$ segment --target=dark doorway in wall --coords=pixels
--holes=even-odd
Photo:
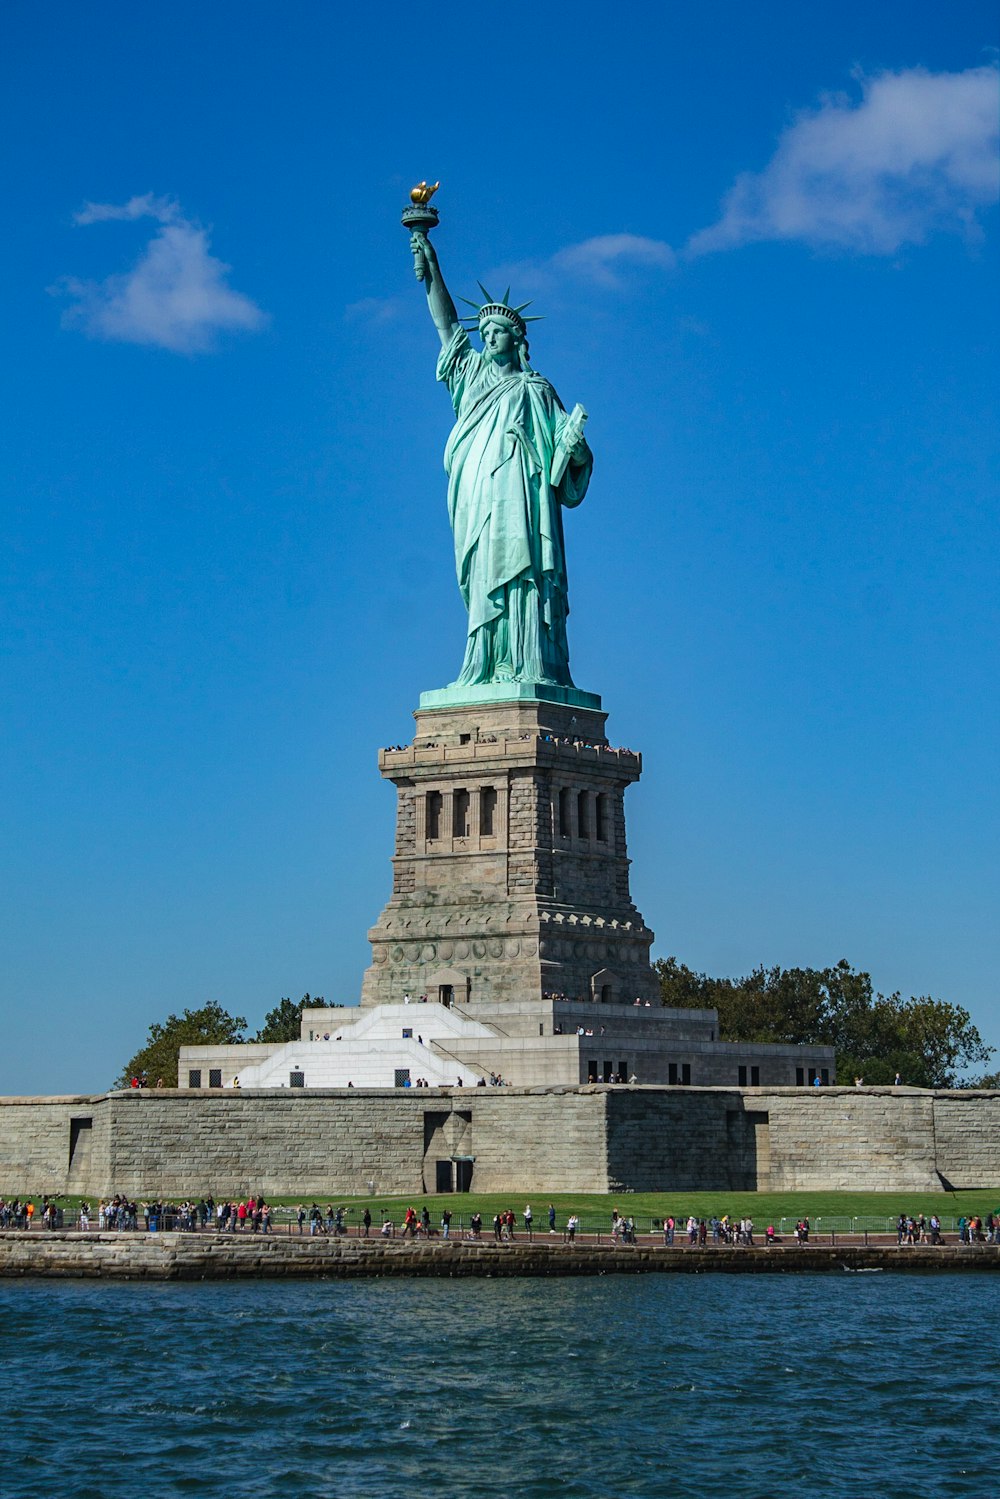
[[[440,1194],[451,1194],[453,1190],[453,1164],[451,1160],[444,1160],[438,1159],[436,1163],[435,1182],[435,1191]]]
[[[69,1160],[68,1165],[70,1174],[82,1172],[90,1167],[93,1117],[77,1117],[70,1120]]]
[[[454,1160],[455,1173],[455,1192],[466,1193],[471,1190],[474,1162],[474,1157],[461,1157]]]

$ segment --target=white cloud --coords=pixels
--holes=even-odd
[[[80,328],[90,337],[162,347],[175,352],[190,353],[211,348],[219,331],[255,331],[266,323],[266,316],[251,299],[229,287],[227,278],[231,268],[210,253],[208,232],[185,217],[176,202],[147,193],[121,205],[88,203],[74,218],[78,225],[152,218],[160,225],[131,269],[96,282],[65,278],[56,289],[76,299],[63,315],[64,326]]]
[[[725,198],[719,222],[695,235],[686,247],[689,254],[700,254],[761,240],[794,240],[874,254],[892,254],[906,243],[920,243],[936,230],[976,232],[976,211],[996,201],[1000,182],[1000,142],[998,138],[998,69],[984,65],[957,73],[932,74],[920,68],[859,78],[861,98],[825,97],[817,108],[802,112],[780,137],[776,151],[762,172],[741,174]]]
[[[382,298],[376,297],[366,297],[346,306],[344,315],[347,320],[372,326],[381,326],[398,321],[404,310],[413,304],[399,297]]]
[[[74,216],[74,222],[79,225],[88,225],[96,222],[113,221],[132,221],[145,217],[151,217],[163,223],[184,219],[175,200],[148,194],[134,197],[123,205],[86,203]]]
[[[489,271],[485,283],[492,291],[509,283],[515,293],[519,287],[530,296],[552,289],[570,278],[580,282],[612,289],[623,286],[629,269],[671,270],[676,262],[675,251],[663,241],[627,233],[598,236],[567,246],[545,259],[524,261],[498,267]]]
[[[626,233],[620,233],[594,237],[556,252],[548,263],[554,271],[571,273],[583,280],[611,286],[620,284],[622,270],[628,267],[644,267],[663,270],[673,269],[677,258],[671,247],[663,241]]]

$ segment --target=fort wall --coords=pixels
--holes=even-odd
[[[105,1095],[0,1099],[0,1194],[79,1193],[96,1197],[118,1191],[134,1196],[239,1195],[258,1190],[270,1195],[426,1194],[450,1189],[465,1177],[474,1190],[547,1192],[709,1190],[938,1190],[944,1187],[1000,1187],[1000,1092],[876,1088],[772,1089],[569,1086],[560,1088],[428,1089],[133,1090]]]

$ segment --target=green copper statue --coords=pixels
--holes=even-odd
[[[551,384],[530,367],[524,309],[487,296],[474,319],[482,339],[483,352],[474,349],[458,315],[426,231],[438,220],[425,183],[412,194],[415,207],[404,212],[403,225],[410,228],[416,275],[425,285],[429,310],[442,342],[436,377],[448,386],[457,416],[444,457],[449,480],[448,501],[460,591],[468,611],[468,640],[461,672],[453,688],[499,683],[533,683],[572,688],[565,624],[569,606],[561,508],[578,506],[587,491],[593,460],[582,430],[587,413],[579,406],[568,416]]]

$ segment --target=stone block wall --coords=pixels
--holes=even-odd
[[[829,1088],[800,1090],[748,1090],[744,1095],[745,1106],[767,1114],[770,1145],[769,1173],[761,1188],[808,1190],[939,1190],[941,1185],[935,1169],[934,1094],[930,1092],[884,1088]],[[995,1177],[1000,1182],[1000,1155],[994,1163]]]
[[[487,1191],[513,1190],[538,1193],[608,1191],[606,1115],[606,1095],[599,1089],[568,1088],[564,1089],[480,1089],[474,1094],[471,1140],[476,1159],[472,1183],[474,1190]],[[542,1215],[534,1204],[536,1221],[541,1222]]]
[[[91,1097],[0,1100],[0,1195],[67,1191],[96,1197],[117,1190],[133,1195],[244,1194],[257,1189],[272,1195],[425,1194],[436,1189],[436,1160],[474,1156],[472,1189],[532,1193],[620,1190],[942,1190],[942,1177],[954,1187],[1000,1187],[1000,1092],[935,1093],[906,1089],[748,1089],[639,1088],[593,1087],[409,1090],[136,1091]]]
[[[722,1092],[682,1089],[614,1088],[607,1093],[607,1143],[609,1190],[630,1188],[636,1191],[722,1189],[744,1184],[744,1175],[735,1183],[727,1146],[726,1109],[740,1111],[740,1097]]]
[[[345,1193],[403,1193],[420,1191],[424,1142],[423,1113],[410,1091],[324,1090],[237,1091],[221,1094],[180,1091],[168,1095],[143,1092],[109,1096],[111,1146],[109,1184],[133,1196],[156,1190],[168,1194],[213,1193],[320,1194],[334,1190]]]
[[[371,932],[372,964],[363,978],[363,1005],[400,1000],[405,992],[432,994],[443,985],[470,990],[474,998],[502,1004],[552,991],[588,998],[600,972],[616,997],[658,999],[658,987],[648,962],[653,935],[631,901],[623,793],[641,775],[641,757],[633,751],[611,748],[604,736],[604,713],[531,701],[418,712],[415,742],[381,752],[380,773],[397,787],[397,817],[392,896]]]
[[[956,1188],[971,1188],[1000,1185],[1000,1092],[956,1091],[934,1094],[934,1123],[936,1168],[947,1183]]]
[[[15,1097],[0,1100],[0,1195],[49,1194],[91,1190],[90,1182],[107,1171],[109,1150],[108,1117],[102,1098],[75,1095],[55,1098]]]

